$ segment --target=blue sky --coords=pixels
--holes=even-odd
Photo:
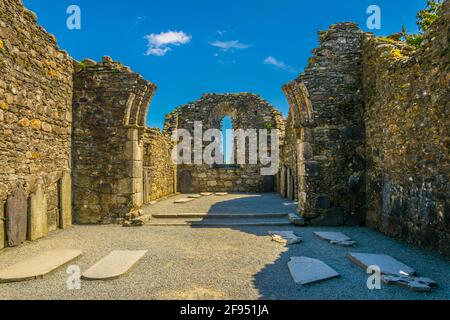
[[[317,30],[324,30],[336,22],[351,21],[359,23],[362,29],[367,31],[366,22],[369,15],[365,12],[369,5],[379,5],[382,11],[382,29],[376,31],[376,35],[387,35],[400,31],[403,24],[412,32],[416,32],[415,15],[425,4],[425,0],[277,0],[187,0],[183,1],[157,0],[130,0],[126,1],[106,0],[24,0],[26,7],[38,14],[38,22],[57,37],[59,45],[77,59],[89,58],[99,61],[104,54],[129,66],[148,80],[156,84],[158,88],[151,105],[147,122],[152,127],[163,127],[164,115],[179,105],[199,99],[202,93],[247,92],[258,93],[284,113],[288,113],[288,104],[281,90],[283,84],[295,78],[306,65],[312,49],[317,46]],[[81,10],[81,30],[70,30],[65,26],[68,16],[66,12],[68,5],[78,5]]]

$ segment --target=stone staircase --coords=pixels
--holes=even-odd
[[[159,213],[144,217],[146,226],[182,226],[205,227],[223,227],[256,226],[287,226],[291,225],[287,213]]]

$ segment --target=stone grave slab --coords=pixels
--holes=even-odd
[[[331,244],[335,244],[340,245],[346,247],[351,247],[356,246],[356,241],[353,241],[351,238],[344,234],[340,232],[314,232],[315,235],[322,239],[327,241]]]
[[[388,255],[382,254],[360,253],[348,253],[347,257],[354,263],[365,270],[370,266],[378,266],[380,269],[382,274],[387,275],[398,275],[415,276],[417,272],[412,268],[406,265],[392,257]]]
[[[47,229],[48,222],[47,221],[47,199],[42,187],[42,184],[38,184],[36,191],[31,195],[30,204],[30,215],[28,221],[28,240],[33,241],[41,238],[47,235],[48,230]]]
[[[194,200],[193,198],[184,198],[176,200],[173,202],[176,204],[182,204],[190,202]]]
[[[11,195],[8,199],[6,203],[7,232],[7,242],[10,247],[18,246],[24,242],[25,242],[27,235],[27,226],[28,204],[27,196],[24,190],[20,187],[16,187],[13,191]]]
[[[71,171],[65,171],[61,179],[59,189],[60,187],[60,201],[61,205],[60,222],[60,226],[62,229],[66,229],[72,226],[72,195],[71,184],[72,186],[71,177]]]
[[[291,257],[291,259],[288,263],[288,267],[293,278],[295,283],[303,285],[323,281],[330,279],[335,278],[341,275],[333,269],[322,261],[321,260],[305,257]]]
[[[214,194],[217,196],[226,196],[229,194],[226,192],[218,192]]]
[[[79,250],[61,249],[46,252],[34,257],[26,259],[5,269],[0,271],[0,282],[17,282],[41,278],[62,266],[72,261],[81,255],[83,251]]]
[[[296,244],[302,242],[302,238],[297,236],[293,231],[268,231],[269,235],[271,235],[273,241],[289,245]]]
[[[429,278],[419,277],[408,276],[396,275],[384,275],[383,278],[383,282],[388,285],[395,285],[399,286],[404,287],[412,291],[421,292],[431,292],[433,288],[437,288],[438,286],[437,282]]]
[[[207,192],[203,192],[202,191],[201,196],[212,196],[213,194],[214,193]]]
[[[90,268],[85,272],[83,273],[82,278],[88,280],[108,280],[115,279],[127,273],[148,251],[146,250],[142,250],[138,251],[113,251],[107,256],[102,259]]]
[[[191,194],[193,195],[189,195],[188,198],[195,199],[197,199],[203,197],[199,194]]]

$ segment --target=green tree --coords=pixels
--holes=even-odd
[[[437,19],[439,11],[443,3],[443,0],[427,0],[427,4],[425,8],[418,13],[416,17],[417,19],[417,24],[419,27],[419,34],[409,34],[404,26],[402,29],[402,35],[404,39],[408,44],[413,46],[419,48],[424,39],[424,32],[426,32]]]

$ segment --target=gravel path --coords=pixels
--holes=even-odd
[[[434,253],[412,247],[365,228],[299,228],[277,227],[276,230],[293,230],[305,240],[302,244],[286,247],[271,241],[266,232],[274,227],[219,228],[161,227],[124,228],[117,226],[76,226],[68,230],[54,232],[43,240],[27,243],[18,248],[4,250],[0,255],[0,269],[42,251],[57,248],[74,248],[83,250],[83,256],[73,262],[85,270],[112,250],[123,249],[146,249],[150,251],[129,274],[119,279],[105,282],[91,282],[83,281],[81,290],[68,290],[66,286],[67,275],[64,267],[40,280],[9,284],[0,284],[0,299],[450,299],[450,260]],[[312,235],[315,230],[338,230],[346,233],[358,242],[358,247],[349,250],[389,254],[417,269],[420,275],[431,277],[439,283],[441,287],[430,293],[416,293],[400,288],[383,286],[382,290],[371,291],[366,288],[367,276],[364,271],[355,266],[345,257],[349,249],[331,245]],[[302,287],[294,284],[287,268],[288,257],[300,255],[321,259],[342,274],[341,278]]]

